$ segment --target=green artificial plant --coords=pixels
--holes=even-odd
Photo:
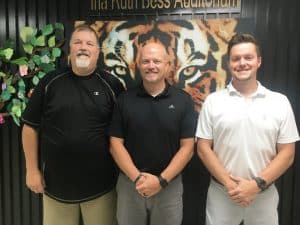
[[[61,48],[65,40],[64,37],[64,26],[60,23],[56,23],[54,24],[47,24],[41,30],[30,27],[24,27],[20,30],[21,48],[21,56],[15,59],[15,42],[9,39],[2,46],[0,42],[0,81],[1,85],[0,94],[0,124],[4,122],[4,115],[11,115],[16,124],[20,126],[20,119],[29,99],[33,89],[46,74],[56,69],[56,61],[61,56],[62,52]]]

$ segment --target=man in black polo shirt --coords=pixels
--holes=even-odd
[[[166,48],[161,43],[148,40],[141,48],[138,57],[138,65],[142,79],[142,86],[120,95],[115,108],[110,128],[111,142],[111,153],[122,172],[119,176],[117,187],[118,198],[117,205],[117,217],[119,225],[180,225],[182,220],[182,183],[180,173],[193,155],[194,139],[196,116],[190,96],[186,93],[167,84],[165,79],[170,71],[170,65]]]
[[[116,198],[114,188],[117,176],[117,171],[109,152],[109,142],[107,130],[116,96],[123,88],[122,84],[114,77],[103,72],[98,72],[96,68],[99,51],[98,39],[96,34],[90,27],[82,25],[76,28],[71,37],[70,44],[70,53],[71,67],[48,75],[41,81],[35,89],[22,118],[24,124],[22,132],[22,139],[26,162],[26,183],[29,189],[36,193],[43,193],[43,215],[44,225],[78,225],[81,212],[84,225],[115,225],[115,214]],[[41,154],[42,164],[41,171],[38,164],[39,150]]]

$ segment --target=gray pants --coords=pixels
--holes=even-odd
[[[119,225],[181,225],[182,219],[182,200],[183,188],[182,183],[181,176],[176,177],[175,179],[170,182],[168,186],[155,195],[149,198],[144,198],[137,192],[135,188],[135,184],[130,180],[123,174],[120,173],[116,189],[117,191],[117,219]]]
[[[241,207],[232,201],[228,196],[227,192],[223,186],[217,183],[212,179],[208,190],[206,210],[206,225],[238,225],[243,220],[245,225],[278,225],[278,221],[277,208],[279,199],[277,191],[275,185],[271,185],[268,189],[258,194],[253,202],[247,207]]]

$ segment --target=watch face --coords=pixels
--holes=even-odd
[[[158,176],[159,182],[162,188],[165,188],[168,184],[168,183],[163,177],[159,176],[159,178]]]
[[[261,183],[262,189],[265,190],[267,188],[267,184],[265,180],[262,180]]]
[[[162,187],[166,187],[168,184],[164,179],[161,183]]]
[[[266,181],[263,179],[259,177],[255,177],[254,179],[256,182],[258,186],[262,191],[266,189],[267,189],[268,186]]]

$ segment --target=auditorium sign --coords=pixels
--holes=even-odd
[[[159,13],[167,14],[170,13],[188,14],[211,13],[240,13],[241,9],[241,0],[90,0],[91,4],[90,8],[91,12],[90,16],[110,16],[126,14],[143,15],[149,15]]]

